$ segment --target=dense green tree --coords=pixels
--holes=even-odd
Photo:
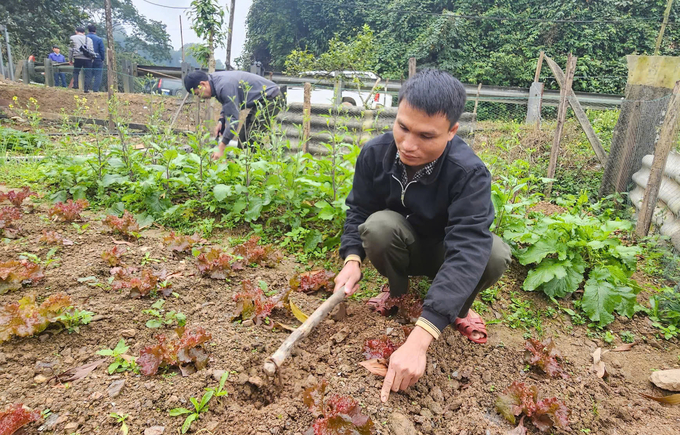
[[[248,17],[246,52],[243,61],[258,60],[275,69],[283,69],[286,57],[294,50],[306,50],[317,56],[328,50],[328,43],[336,35],[343,39],[355,34],[362,25],[368,24],[375,33],[378,56],[376,71],[385,77],[396,79],[406,76],[409,56],[417,57],[419,67],[432,66],[447,70],[460,77],[464,82],[527,87],[532,80],[537,57],[541,49],[563,65],[569,52],[579,57],[575,89],[598,92],[622,92],[626,81],[626,54],[652,54],[667,0],[421,0],[417,2],[403,0],[254,0]],[[661,47],[661,55],[680,55],[680,2],[675,1]],[[542,75],[548,86],[556,87],[550,70],[544,67]]]
[[[52,44],[59,44],[63,48],[76,25],[80,24],[88,17],[70,0],[44,0],[38,1],[16,0],[0,2],[0,24],[6,25],[10,36],[11,46],[16,59],[26,59],[30,54],[34,54],[38,60],[44,58],[51,52]]]

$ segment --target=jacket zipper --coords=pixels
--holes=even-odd
[[[404,202],[405,196],[406,191],[410,185],[416,182],[416,180],[407,183],[406,187],[404,187],[400,180],[394,175],[391,176],[399,183],[399,184],[401,188],[401,201],[403,206],[406,207]]]

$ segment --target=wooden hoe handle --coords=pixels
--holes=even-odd
[[[266,374],[273,376],[281,365],[290,355],[295,345],[301,340],[310,334],[310,333],[335,307],[345,299],[345,287],[341,286],[337,291],[312,313],[304,323],[293,332],[290,335],[281,345],[274,354],[265,361],[264,366],[264,370]]]

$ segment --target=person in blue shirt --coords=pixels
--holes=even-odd
[[[99,92],[102,80],[102,73],[104,65],[104,60],[106,57],[106,50],[102,38],[96,35],[96,26],[93,24],[89,24],[87,37],[93,41],[94,50],[98,57],[93,60],[92,71],[93,69],[94,82],[92,88],[93,92]]]
[[[64,55],[60,54],[60,49],[57,45],[52,46],[53,52],[49,54],[48,58],[55,63],[66,63],[66,59],[65,59]],[[54,72],[54,80],[55,86],[67,87],[67,85],[65,73],[61,72]]]

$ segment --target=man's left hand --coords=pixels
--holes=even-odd
[[[388,369],[381,392],[381,401],[386,403],[389,397],[390,391],[396,392],[400,390],[404,391],[410,386],[414,385],[425,372],[426,364],[426,354],[430,343],[433,339],[432,335],[422,328],[417,325],[409,336],[404,344],[391,355]]]

